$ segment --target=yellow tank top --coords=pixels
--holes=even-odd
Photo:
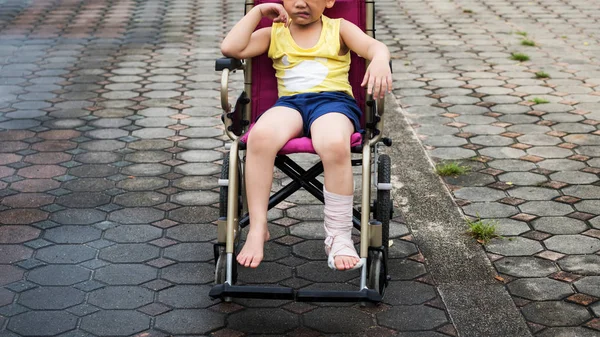
[[[322,29],[320,37],[315,46],[305,49],[298,46],[293,39],[288,28],[284,27],[283,23],[274,23],[272,27],[270,44],[268,55],[273,61],[273,66],[276,71],[279,96],[289,96],[301,93],[332,91],[341,91],[353,96],[351,87],[348,80],[348,74],[350,66],[350,52],[340,56],[340,19],[330,19],[322,14]]]

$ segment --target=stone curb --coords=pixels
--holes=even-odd
[[[465,235],[466,225],[460,210],[443,182],[432,170],[433,165],[409,124],[397,100],[389,95],[386,107],[386,134],[393,135],[394,145],[386,150],[392,159],[392,181],[396,188],[393,193],[394,201],[399,204],[407,223],[411,227],[414,238],[426,259],[426,263],[460,337],[510,337],[532,336],[525,321],[506,290],[494,277],[496,274],[484,251],[469,237]]]

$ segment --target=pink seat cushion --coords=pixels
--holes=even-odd
[[[298,137],[290,140],[282,147],[278,153],[279,155],[283,155],[295,153],[310,153],[317,154],[312,144],[312,140],[308,137]],[[355,133],[351,135],[350,146],[353,147],[360,145],[362,141],[362,135],[356,131]],[[252,124],[247,132],[241,136],[240,141],[246,144],[249,135],[254,124]]]

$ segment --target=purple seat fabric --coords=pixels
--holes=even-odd
[[[272,62],[265,53],[252,59],[252,83],[251,102],[252,106],[251,121],[255,122],[261,114],[273,106],[278,97],[277,86],[275,71],[272,66]],[[330,9],[326,9],[324,15],[333,18],[342,18],[353,23],[365,31],[366,24],[365,0],[336,0],[335,5]],[[360,108],[364,111],[366,92],[360,85],[365,73],[365,60],[352,52],[351,57],[351,65],[349,75],[349,80],[353,90],[353,94]],[[309,138],[303,137],[290,140],[281,150],[278,154],[287,154],[301,152],[316,153]],[[359,133],[354,133],[351,137],[351,146],[360,145],[363,136]],[[257,29],[270,26],[272,21],[263,17]],[[278,0],[255,0],[255,5],[271,2],[282,2]],[[241,141],[245,143],[251,128],[241,137]],[[364,113],[361,119],[361,127],[365,129],[365,118]]]

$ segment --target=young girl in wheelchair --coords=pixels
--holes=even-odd
[[[361,85],[376,99],[381,98],[392,89],[389,50],[384,44],[370,37],[352,23],[343,19],[331,19],[323,15],[324,9],[333,7],[335,0],[283,0],[283,5],[276,3],[266,3],[255,6],[235,25],[222,42],[221,51],[225,56],[241,59],[251,58],[267,52],[273,63],[276,73],[279,98],[273,107],[262,114],[253,127],[248,137],[245,168],[246,182],[246,191],[250,220],[250,229],[244,246],[237,257],[238,263],[246,267],[256,268],[263,259],[264,244],[269,238],[267,223],[268,202],[273,178],[274,160],[278,152],[290,139],[302,136],[310,136],[315,150],[322,160],[324,171],[324,226],[326,234],[325,247],[330,268],[340,270],[356,269],[362,265],[351,238],[353,195],[353,176],[351,162],[350,136],[360,129],[361,111],[354,99],[348,79],[350,64],[350,50],[371,61]],[[273,26],[255,30],[263,16],[273,20]]]

